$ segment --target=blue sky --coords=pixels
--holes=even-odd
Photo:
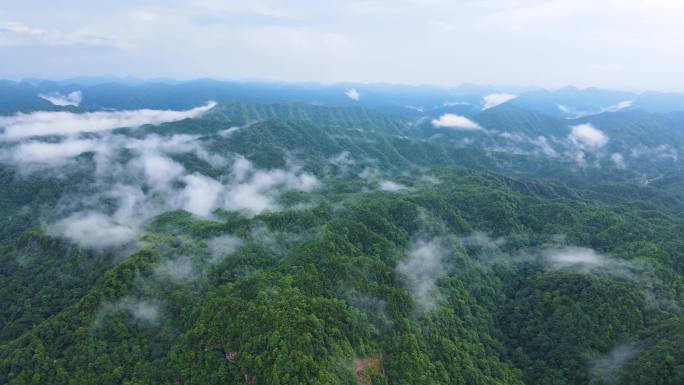
[[[684,1],[674,0],[364,0],[333,1],[271,0],[154,0],[103,2],[76,0],[22,0],[0,6],[0,78],[36,77],[58,79],[84,75],[132,75],[145,78],[170,77],[181,79],[212,77],[217,79],[340,82],[385,82],[415,84],[455,85],[462,83],[535,85],[557,88],[567,84],[635,90],[684,90],[684,22]]]

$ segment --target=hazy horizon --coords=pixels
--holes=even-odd
[[[447,1],[435,0],[368,1],[364,0],[326,2],[265,0],[257,1],[194,0],[189,2],[148,0],[136,2],[128,0],[106,5],[77,0],[54,3],[41,0],[30,0],[6,6],[0,19],[0,55],[11,59],[0,62],[0,78],[16,79],[29,78],[61,79],[106,74],[144,78],[170,78],[187,80],[207,77],[222,80],[301,83],[381,83],[451,87],[461,84],[511,84],[556,89],[568,85],[638,91],[684,91],[684,80],[676,75],[684,65],[679,38],[684,32],[684,3],[668,0],[638,0],[593,2],[586,0]]]
[[[0,385],[69,384],[428,385],[684,385],[684,173],[684,0],[127,0],[97,2],[82,0],[7,0],[0,18],[0,161]]]
[[[580,86],[573,84],[568,84],[557,86],[548,86],[520,84],[496,84],[478,83],[465,81],[461,83],[447,85],[428,83],[408,83],[376,81],[372,82],[336,81],[327,82],[323,81],[292,81],[273,79],[266,79],[250,78],[240,79],[205,77],[177,78],[169,77],[140,77],[133,75],[120,75],[102,74],[100,75],[86,75],[57,78],[47,78],[36,76],[29,76],[18,78],[0,78],[0,80],[11,81],[19,83],[24,82],[47,81],[65,85],[72,84],[80,85],[85,87],[93,85],[112,83],[133,86],[148,83],[157,83],[174,85],[202,81],[213,81],[217,82],[272,85],[330,87],[353,87],[365,86],[370,87],[377,86],[423,88],[429,88],[445,90],[451,90],[463,87],[473,87],[488,88],[493,90],[516,90],[516,92],[526,92],[538,90],[543,90],[551,92],[567,89],[574,89],[582,91],[589,90],[594,90],[640,94],[651,92],[664,93],[684,93],[684,89],[678,89],[668,90],[652,88],[642,89],[635,89],[612,87],[601,87],[593,85]]]

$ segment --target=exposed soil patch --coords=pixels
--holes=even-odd
[[[354,361],[354,371],[357,382],[362,385],[373,385],[370,376],[371,373],[384,373],[384,370],[381,356],[373,356],[363,359],[357,357]]]

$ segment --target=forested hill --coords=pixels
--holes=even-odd
[[[600,107],[623,94],[600,93],[574,106],[598,113],[570,117],[544,111],[550,104],[577,101],[582,92],[535,93],[491,107],[462,107],[467,100],[478,100],[470,88],[454,103],[454,93],[413,93],[412,98],[434,106],[336,104],[243,99],[215,104],[202,102],[164,109],[110,110],[85,105],[86,93],[80,106],[15,109],[0,118],[0,210],[0,384],[360,384],[365,385],[464,384],[684,384],[684,180],[681,176],[680,114],[631,108],[612,109]],[[22,85],[52,91],[75,92],[66,85]],[[376,87],[375,92],[387,99],[389,91]],[[130,101],[137,95],[120,91]]]
[[[375,131],[398,134],[405,130],[408,121],[371,109],[355,107],[327,107],[303,104],[268,104],[246,103],[234,103],[219,107],[212,111],[209,117],[219,120],[235,122],[242,125],[275,118],[297,122],[306,122],[325,127],[332,127],[349,129],[354,128],[361,129],[365,131]]]

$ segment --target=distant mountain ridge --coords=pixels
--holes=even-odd
[[[1,83],[15,98],[0,118],[0,285],[0,383],[13,385],[46,384],[142,384],[351,385],[426,384],[681,385],[684,381],[684,243],[683,112],[652,112],[605,93],[565,107],[592,112],[579,117],[544,110],[563,99],[553,93],[490,94],[520,90],[469,86],[453,91],[380,85],[372,86],[249,85],[202,80],[188,83],[101,84],[85,87],[41,82]],[[612,357],[628,354],[630,359],[615,367]],[[60,98],[79,106],[50,104]],[[595,91],[565,90],[569,94]]]
[[[188,81],[177,81],[170,79],[143,80],[130,77],[82,77],[59,81],[28,79],[19,82],[7,80],[0,81],[0,114],[54,108],[37,94],[48,92],[68,93],[78,90],[83,93],[82,109],[96,109],[105,108],[126,109],[147,108],[170,109],[188,108],[211,99],[221,103],[244,101],[275,103],[299,102],[332,106],[357,106],[403,109],[406,114],[421,110],[425,112],[456,105],[470,105],[480,110],[485,106],[484,97],[494,94],[508,94],[517,96],[508,103],[556,117],[569,118],[584,114],[593,114],[616,108],[620,103],[629,102],[629,107],[640,108],[653,112],[684,111],[684,93],[643,92],[639,93],[605,90],[594,88],[581,89],[568,87],[553,91],[537,88],[483,86],[465,84],[457,87],[412,86],[385,84],[362,84],[348,83],[332,84],[220,81],[209,79],[200,79]],[[353,88],[359,96],[353,99],[346,93]]]

